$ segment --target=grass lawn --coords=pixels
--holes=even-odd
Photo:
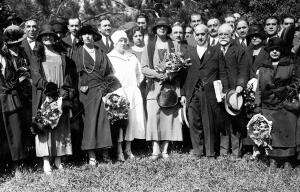
[[[281,192],[286,191],[300,191],[300,168],[296,168],[291,170],[279,169],[271,170],[267,165],[262,162],[250,161],[247,156],[241,160],[233,160],[229,157],[221,157],[217,159],[210,159],[204,158],[197,160],[192,159],[186,154],[172,151],[168,160],[160,159],[154,162],[151,161],[148,156],[140,155],[138,159],[133,160],[129,160],[124,163],[101,163],[96,167],[91,167],[87,164],[77,165],[76,166],[67,164],[64,171],[54,170],[53,174],[49,176],[43,174],[40,164],[31,169],[23,168],[19,177],[15,177],[10,174],[5,174],[1,176],[0,191],[17,191],[19,192],[28,191],[32,192],[51,191],[141,191],[145,192],[152,191],[160,191],[164,192],[173,191],[192,191],[196,192],[203,191],[273,191]]]

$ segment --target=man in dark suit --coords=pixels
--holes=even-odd
[[[23,40],[21,46],[24,50],[26,54],[28,59],[30,59],[32,56],[34,47],[36,46],[36,42],[35,39],[38,33],[38,26],[37,21],[33,20],[29,20],[25,22],[25,26],[24,31],[25,32],[27,37]]]
[[[98,30],[100,33],[102,37],[102,39],[100,41],[96,42],[96,44],[105,50],[106,53],[109,53],[114,47],[114,45],[110,37],[111,35],[111,23],[109,19],[107,18],[102,18],[99,23],[98,26]]]
[[[265,31],[268,37],[267,36],[266,43],[270,40],[268,39],[270,39],[274,37],[280,37],[278,36],[279,28],[279,19],[275,16],[270,16],[265,19],[264,28]]]
[[[248,80],[249,70],[249,65],[247,60],[248,56],[245,50],[233,43],[232,37],[233,31],[232,27],[226,23],[221,25],[218,31],[219,41],[219,45],[215,46],[217,47],[219,52],[223,53],[225,61],[225,66],[227,73],[228,77],[229,89],[235,89],[236,93],[241,93],[246,85]],[[220,130],[220,142],[221,140],[220,149],[220,155],[226,155],[232,152],[233,157],[239,157],[241,154],[241,149],[242,145],[241,140],[241,134],[246,125],[244,121],[244,114],[242,113],[236,116],[229,116],[223,109],[223,117],[224,123],[219,126]]]
[[[210,46],[214,46],[218,44],[218,29],[220,25],[220,21],[216,18],[212,18],[207,21],[208,32],[209,30],[209,35],[208,42]]]
[[[68,22],[68,26],[69,34],[61,40],[68,46],[68,52],[67,56],[70,58],[72,58],[73,51],[78,45],[79,41],[77,37],[76,38],[76,34],[79,29],[81,25],[81,20],[78,18],[69,18]]]
[[[246,37],[248,33],[249,29],[249,27],[248,22],[244,19],[239,19],[236,24],[236,32],[238,36],[235,40],[236,44],[240,46],[245,49],[248,45],[248,43]]]
[[[182,89],[182,93],[181,104],[187,106],[190,128],[190,133],[193,149],[193,155],[198,158],[204,155],[211,157],[215,157],[215,139],[216,125],[215,121],[217,116],[215,115],[220,112],[217,102],[213,85],[213,81],[221,79],[225,90],[227,89],[227,79],[222,53],[215,50],[215,48],[208,45],[208,27],[202,24],[198,24],[194,29],[194,35],[198,46],[188,48],[188,57],[191,58],[192,66],[189,68],[185,83]]]

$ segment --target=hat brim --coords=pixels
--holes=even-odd
[[[58,40],[59,38],[56,33],[55,33],[51,31],[44,31],[42,32],[38,35],[36,39],[37,41],[41,41],[42,37],[46,35],[50,35],[54,37],[55,40]]]
[[[98,41],[102,39],[102,36],[98,33],[95,31],[91,29],[82,28],[84,29],[80,29],[76,34],[76,35],[78,38],[82,36],[82,35],[89,34],[93,35],[94,41]]]
[[[237,115],[241,112],[242,108],[242,107],[238,110],[236,110],[231,107],[230,106],[229,101],[228,103],[228,99],[230,96],[231,95],[236,91],[232,89],[230,91],[229,89],[226,93],[225,98],[225,103],[224,101],[225,105],[225,109],[229,115],[230,114],[231,116],[235,116]],[[243,103],[243,100],[242,101]]]
[[[248,42],[250,42],[252,37],[255,36],[257,36],[263,40],[267,39],[266,38],[266,35],[262,33],[257,32],[257,33],[248,34],[246,38]]]
[[[7,41],[6,43],[7,45],[11,45],[20,43],[27,37],[25,33],[22,37],[14,41]]]
[[[156,34],[157,27],[161,26],[165,26],[167,29],[167,34],[171,34],[172,30],[173,29],[169,26],[164,24],[157,24],[159,25],[155,25],[152,29],[153,34]]]

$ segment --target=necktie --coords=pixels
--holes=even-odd
[[[106,37],[106,46],[109,51],[109,37]]]
[[[212,46],[216,45],[215,44],[215,38],[213,38],[211,45]]]
[[[246,42],[245,44],[245,39],[243,37],[241,40],[241,44],[243,47],[247,47]]]
[[[223,53],[224,56],[226,54],[226,50],[225,47],[222,46],[221,49]]]

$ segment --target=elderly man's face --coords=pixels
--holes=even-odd
[[[244,38],[246,38],[249,28],[247,23],[245,22],[247,21],[240,21],[237,23],[236,30],[236,31],[239,36],[239,37]]]
[[[271,19],[267,19],[265,25],[265,32],[270,36],[271,36],[275,35],[278,31],[278,21],[275,19],[269,18]]]
[[[194,32],[194,36],[196,41],[199,46],[202,46],[206,44],[208,36],[208,32],[204,27],[198,26],[196,28],[195,26]]]
[[[172,29],[172,31],[171,36],[173,41],[181,42],[179,41],[183,40],[183,28],[180,26],[174,26]]]
[[[197,26],[197,25],[202,23],[201,15],[192,15],[191,18],[191,26],[193,27]]]
[[[35,39],[37,35],[38,31],[38,29],[37,22],[33,20],[30,20],[25,23],[25,27],[24,30],[28,38],[33,39]]]
[[[217,19],[210,19],[207,23],[208,31],[210,36],[212,37],[216,37],[218,34],[218,29],[220,25],[219,20]]]
[[[229,44],[231,40],[232,33],[231,33],[230,29],[228,29],[224,27],[223,28],[219,28],[218,34],[219,40],[219,44],[222,44],[220,45],[225,46]]]
[[[295,24],[295,22],[293,18],[285,18],[282,25],[283,28],[286,28],[294,24]]]

